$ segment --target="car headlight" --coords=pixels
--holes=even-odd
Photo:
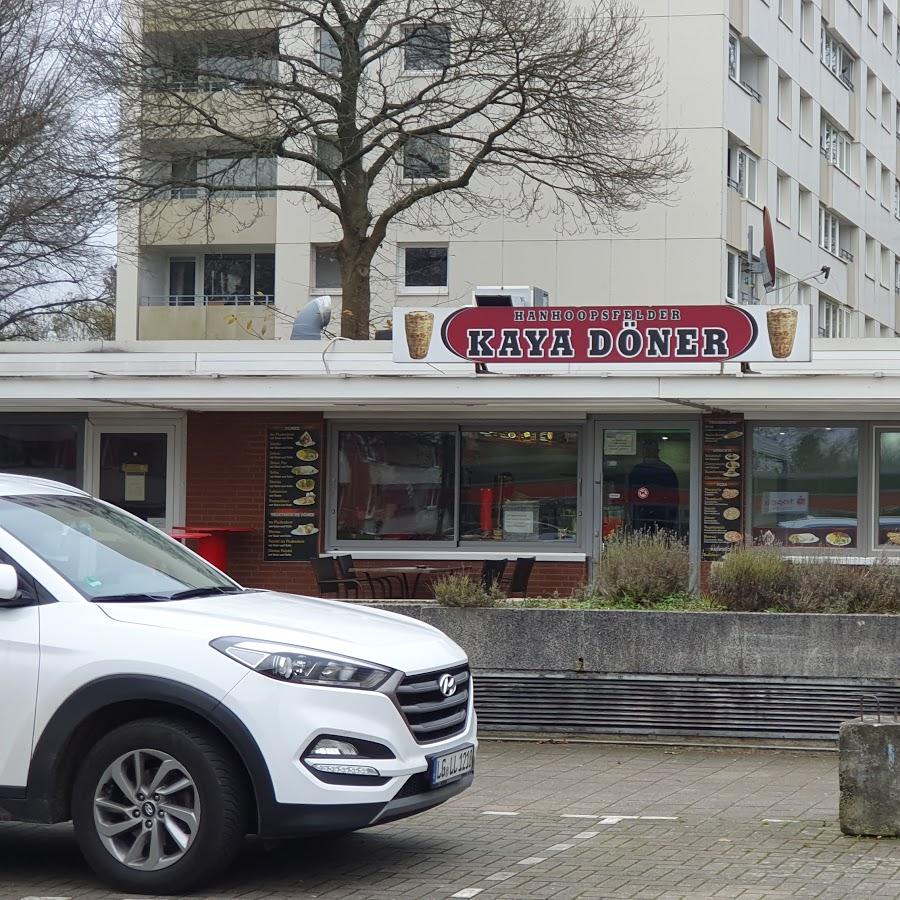
[[[210,645],[220,652],[253,670],[279,681],[310,685],[351,688],[365,690],[375,690],[387,681],[394,672],[390,669],[359,660],[288,645],[236,637],[223,637],[212,641]]]

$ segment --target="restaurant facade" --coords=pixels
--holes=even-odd
[[[850,564],[881,558],[900,561],[900,341],[814,341],[810,360],[759,362],[490,362],[486,373],[465,362],[396,361],[387,342],[205,343],[187,351],[184,342],[84,344],[60,353],[59,345],[0,345],[0,470],[71,482],[168,530],[215,535],[224,567],[240,582],[258,587],[316,593],[311,556],[350,552],[359,566],[479,567],[484,559],[536,557],[530,594],[567,593],[589,578],[607,540],[629,529],[665,529],[688,542],[697,577],[731,547],[762,542],[792,556],[830,556]]]

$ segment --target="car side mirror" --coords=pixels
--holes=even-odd
[[[24,605],[20,592],[18,575],[15,568],[11,565],[5,564],[0,564],[0,608],[7,607],[14,607]]]

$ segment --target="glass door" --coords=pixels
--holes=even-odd
[[[601,553],[604,541],[627,532],[660,530],[673,533],[693,546],[692,502],[695,482],[694,431],[690,424],[671,427],[600,426],[598,437],[599,477],[595,479],[599,494],[598,510],[600,523],[594,528]]]
[[[100,426],[95,429],[93,443],[92,492],[101,499],[111,503],[160,528],[169,529],[173,523],[174,501],[173,457],[174,426],[149,427]]]

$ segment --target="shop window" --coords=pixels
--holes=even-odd
[[[461,436],[460,508],[460,541],[483,540],[525,542],[575,540],[577,536],[578,433],[573,431],[462,431]]]
[[[0,424],[0,470],[5,473],[45,478],[77,486],[82,482],[79,460],[82,437],[81,429],[74,424]]]
[[[784,546],[796,552],[818,549],[856,548],[858,543],[857,522],[859,450],[858,445],[858,429],[854,427],[780,426],[754,426],[752,433],[752,534],[755,543]]]
[[[409,541],[441,542],[455,540],[455,481],[456,431],[347,431],[339,432],[336,536],[338,540]]]
[[[453,426],[444,429],[374,430],[340,429],[335,438],[336,510],[332,533],[336,542],[419,542],[429,546],[455,547],[480,541],[515,544],[578,542],[578,477],[580,432],[576,429],[539,431],[517,426],[506,429],[478,430]]]
[[[879,546],[900,549],[900,431],[878,431],[878,508],[877,541]]]
[[[448,250],[447,246],[437,247],[427,247],[418,246],[401,248],[400,263],[402,274],[400,281],[401,293],[425,293],[446,292],[448,284]]]

